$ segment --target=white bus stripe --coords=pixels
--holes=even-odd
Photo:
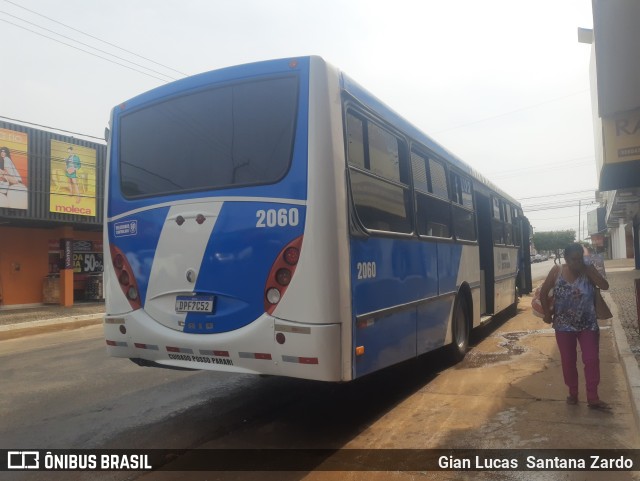
[[[306,206],[307,202],[306,200],[280,198],[260,197],[234,197],[206,197],[159,203],[125,212],[106,219],[109,223],[120,219],[126,217],[150,210],[165,207],[173,207],[181,205],[192,205],[202,203],[221,202],[219,203],[230,202],[256,202],[271,203],[288,204]]]

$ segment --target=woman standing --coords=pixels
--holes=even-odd
[[[568,404],[578,404],[577,342],[580,343],[584,368],[588,406],[593,409],[610,410],[610,406],[598,398],[598,386],[600,379],[599,350],[599,329],[596,318],[595,305],[595,287],[607,290],[609,285],[606,279],[598,272],[594,266],[585,264],[582,244],[574,243],[565,248],[564,255],[566,264],[552,268],[541,288],[540,297],[545,316],[544,321],[553,324],[560,353],[564,380],[569,389]],[[554,296],[554,307],[550,305],[548,294],[552,288]]]

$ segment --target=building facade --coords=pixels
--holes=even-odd
[[[606,227],[603,231],[608,255],[612,258],[635,258],[636,268],[640,269],[640,65],[637,58],[640,47],[640,29],[636,26],[640,20],[640,3],[636,0],[592,0],[593,30],[579,29],[579,41],[591,44],[590,75],[596,162],[600,203],[604,211],[604,223]]]
[[[0,309],[12,308],[49,303],[67,306],[82,300],[102,299],[102,231],[106,145],[0,120]]]

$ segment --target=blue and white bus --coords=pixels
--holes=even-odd
[[[108,146],[105,229],[106,313],[104,327],[108,353],[147,366],[268,374],[327,381],[348,381],[446,345],[461,359],[467,349],[470,330],[517,303],[518,291],[530,291],[529,232],[520,204],[413,126],[338,69],[315,56],[242,65],[196,75],[152,90],[113,108]]]

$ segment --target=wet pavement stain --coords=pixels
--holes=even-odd
[[[487,365],[507,361],[513,357],[520,355],[526,352],[526,348],[519,344],[520,339],[532,333],[529,331],[520,331],[501,334],[497,339],[503,339],[497,344],[505,350],[501,352],[486,353],[478,352],[473,350],[467,353],[463,361],[456,368],[460,369],[479,368]]]

